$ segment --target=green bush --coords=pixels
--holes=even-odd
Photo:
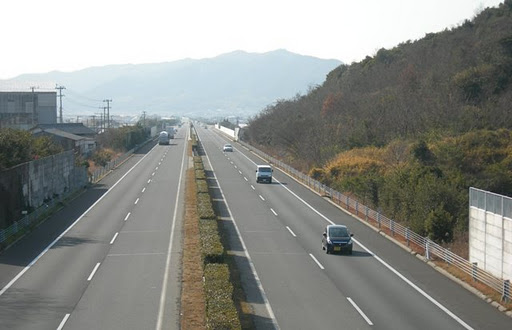
[[[210,197],[208,193],[198,193],[197,196],[197,206],[198,214],[200,219],[216,219],[216,217]]]
[[[201,241],[201,254],[204,266],[211,263],[220,263],[224,262],[224,256],[225,252],[221,240],[218,229],[218,224],[216,220],[200,220],[199,228]]]
[[[233,302],[232,296],[233,294],[233,287],[230,280],[229,270],[227,264],[210,264],[205,266],[204,275],[204,283],[206,306],[207,329],[241,329],[241,326],[237,311]]]
[[[194,169],[197,170],[204,170],[204,166],[202,162],[194,162]]]
[[[196,180],[206,180],[206,175],[204,169],[200,170],[196,169],[195,172],[195,176]]]
[[[193,156],[193,159],[194,163],[203,163],[202,158],[201,156]]]
[[[208,185],[206,181],[207,180],[196,180],[197,192],[198,193],[208,193]]]

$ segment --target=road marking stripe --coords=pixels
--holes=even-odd
[[[100,263],[98,262],[89,276],[87,280],[87,281],[91,281],[93,277],[98,269],[100,265]]]
[[[262,201],[265,201],[264,197],[260,195],[259,196]]]
[[[155,172],[153,172],[152,175],[153,177],[155,174]]]
[[[278,216],[278,214],[271,208],[270,207],[271,212],[276,216]]]
[[[461,319],[441,304],[434,299],[401,274],[388,264],[386,263],[379,257],[369,250],[356,240],[353,241],[355,242],[369,253],[373,255],[377,260],[404,281],[417,291],[447,314],[466,329],[471,330],[473,329]],[[292,191],[287,187],[275,179],[275,181],[313,211],[321,217],[331,224],[335,224],[335,223],[322,214]],[[244,157],[254,164],[256,165],[256,163],[243,153],[241,153]]]
[[[159,167],[157,166],[155,169],[155,171],[158,170]]]
[[[321,263],[313,256],[314,255],[310,253],[309,256],[310,254],[310,256],[316,263],[319,267],[319,268],[323,270],[325,269]]]
[[[126,216],[124,220],[125,221],[127,221],[131,214],[131,212],[129,212]]]
[[[291,236],[297,237],[295,233],[292,231],[290,227],[286,226],[287,230],[293,235]]]
[[[163,320],[165,308],[168,282],[170,265],[172,252],[172,247],[174,239],[175,227],[177,220],[177,215],[179,203],[179,197],[181,186],[183,179],[183,174],[185,165],[186,155],[187,149],[188,148],[184,147],[181,164],[180,173],[175,201],[174,211],[173,216],[170,235],[169,243],[168,248],[164,275],[161,294],[160,299],[158,315],[157,319],[156,330],[161,330],[163,326]]]
[[[255,189],[255,188],[252,184],[251,187],[254,191]]]
[[[61,322],[58,327],[57,330],[61,330],[63,329],[65,324],[70,316],[70,314],[66,314]]]
[[[377,260],[383,265],[405,282],[431,302],[447,314],[465,328],[469,330],[473,330],[473,328],[466,323],[461,319],[436,300],[408,279],[379,257],[363,245],[357,240],[353,239],[355,243],[362,247],[365,251],[369,253]]]
[[[359,307],[351,298],[347,297],[347,299],[359,313],[365,320],[370,326],[374,324],[371,321]]]
[[[144,193],[146,189],[146,187],[145,187],[142,189],[142,193]]]
[[[112,245],[116,239],[119,233],[117,231],[110,242],[110,245]]]
[[[68,232],[94,207],[115,187],[137,166],[156,148],[156,145],[143,157],[131,168],[111,187],[95,202],[74,222],[53,241],[37,256],[4,287],[0,292],[0,297],[20,278],[43,256]]]
[[[238,173],[242,175],[242,173],[240,170],[237,172],[240,172]]]
[[[237,165],[234,165],[234,168],[237,169],[238,168]]]
[[[244,177],[244,180],[248,182],[248,181],[247,177]]]
[[[147,181],[148,185],[151,181],[151,179],[150,179]]]
[[[139,199],[138,197],[134,203],[135,204],[137,204],[139,200]]]
[[[239,229],[226,200],[225,204],[228,212],[231,218],[238,237],[239,237],[243,252],[247,260],[257,286],[259,290],[264,304],[267,310],[268,315],[272,322],[273,328],[276,330],[280,330],[277,320],[271,306],[256,270],[248,251]],[[210,167],[212,170],[214,179],[217,180],[214,169],[208,156],[206,149],[205,151],[206,157]],[[217,182],[219,187],[220,192],[223,198],[225,198],[221,186],[219,182]],[[255,188],[251,184],[251,188],[254,190]]]

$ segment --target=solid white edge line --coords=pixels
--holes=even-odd
[[[186,153],[188,144],[186,142],[184,148],[182,158],[182,162],[180,172],[180,177],[178,182],[177,193],[175,200],[175,206],[174,210],[169,243],[167,254],[165,270],[163,281],[161,294],[160,299],[158,315],[157,320],[156,330],[161,330],[163,325],[163,319],[166,301],[167,281],[168,283],[171,256],[176,222],[180,191],[183,178],[183,174],[185,163]],[[189,134],[189,130],[187,130],[187,135]]]
[[[350,297],[347,297],[347,299],[359,313],[365,320],[371,327],[373,324],[369,318],[367,316],[359,307]]]
[[[309,253],[310,256],[315,262],[319,267],[319,268],[323,270],[325,269],[323,265],[315,258],[313,254]]]
[[[128,212],[128,213],[124,219],[124,221],[127,221],[131,214],[131,212]]]
[[[92,271],[87,280],[87,281],[91,281],[93,277],[98,269],[100,265],[100,263],[98,262]]]
[[[116,239],[119,233],[117,231],[110,242],[110,245],[112,245]]]
[[[37,256],[6,285],[0,292],[0,297],[27,271],[48,251],[70,230],[94,207],[115,187],[141,162],[156,148],[156,145],[143,157],[129,170],[110,188],[94,203],[74,222],[53,241]]]
[[[66,314],[59,325],[57,329],[58,330],[62,330],[67,321],[70,316],[70,314]]]
[[[375,257],[379,262],[395,274],[414,289],[426,298],[443,311],[453,319],[465,328],[469,330],[473,330],[473,328],[466,323],[452,312],[445,307],[418,287],[408,279],[368,249],[365,247],[358,241],[354,239],[354,243],[355,242],[369,253]],[[292,191],[289,188],[282,184],[276,179],[275,180],[276,182],[303,203],[325,220],[331,224],[335,224],[335,223],[322,214]],[[247,159],[254,164],[257,164],[242,152],[241,154]]]
[[[290,227],[286,226],[287,230],[291,233],[292,236],[297,237],[295,233],[292,231]]]
[[[207,152],[204,150],[209,165],[212,170],[214,179],[217,181],[221,195],[225,202],[226,208],[229,214],[234,226],[236,233],[240,240],[240,244],[242,245],[242,249],[244,253],[255,280],[257,286],[260,291],[261,297],[266,308],[270,318],[274,326],[275,330],[279,330],[280,328],[277,322],[275,315],[266,295],[265,291],[261,283],[261,281],[257,273],[242,236],[230,209],[227,201],[223,193],[221,186],[216,177],[214,169],[211,163]],[[252,185],[250,186],[255,189]]]
[[[418,292],[432,303],[439,308],[465,328],[465,329],[472,330],[474,329],[466,323],[452,312],[420,288],[395,269],[390,265],[383,260],[372,252],[362,244],[358,241],[353,239],[355,243],[356,243],[367,252],[373,255],[373,257],[397,276]]]
[[[276,216],[278,216],[278,214],[271,208],[270,207],[271,212]]]

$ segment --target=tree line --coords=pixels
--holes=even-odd
[[[418,41],[407,41],[391,49],[381,49],[360,62],[341,66],[330,72],[322,85],[311,88],[306,95],[300,95],[288,100],[279,100],[251,119],[243,138],[301,170],[309,173],[335,188],[354,195],[371,206],[382,209],[387,215],[440,242],[449,242],[467,232],[467,204],[468,186],[474,186],[498,193],[512,195],[512,173],[510,139],[512,127],[512,84],[512,0],[507,0],[497,8],[487,8],[472,20],[467,20],[458,27],[438,33],[428,34]]]

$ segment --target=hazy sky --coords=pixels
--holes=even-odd
[[[337,59],[349,64],[375,54],[378,49],[392,47],[404,41],[420,39],[430,32],[436,32],[456,26],[466,19],[471,19],[483,8],[496,6],[504,0],[267,0],[88,0],[84,1],[62,0],[2,0],[0,26],[1,43],[0,52],[0,79],[8,79],[20,74],[59,71],[73,71],[88,67],[114,64],[166,62],[186,58],[206,58],[237,50],[260,53],[280,49],[327,59]]]

